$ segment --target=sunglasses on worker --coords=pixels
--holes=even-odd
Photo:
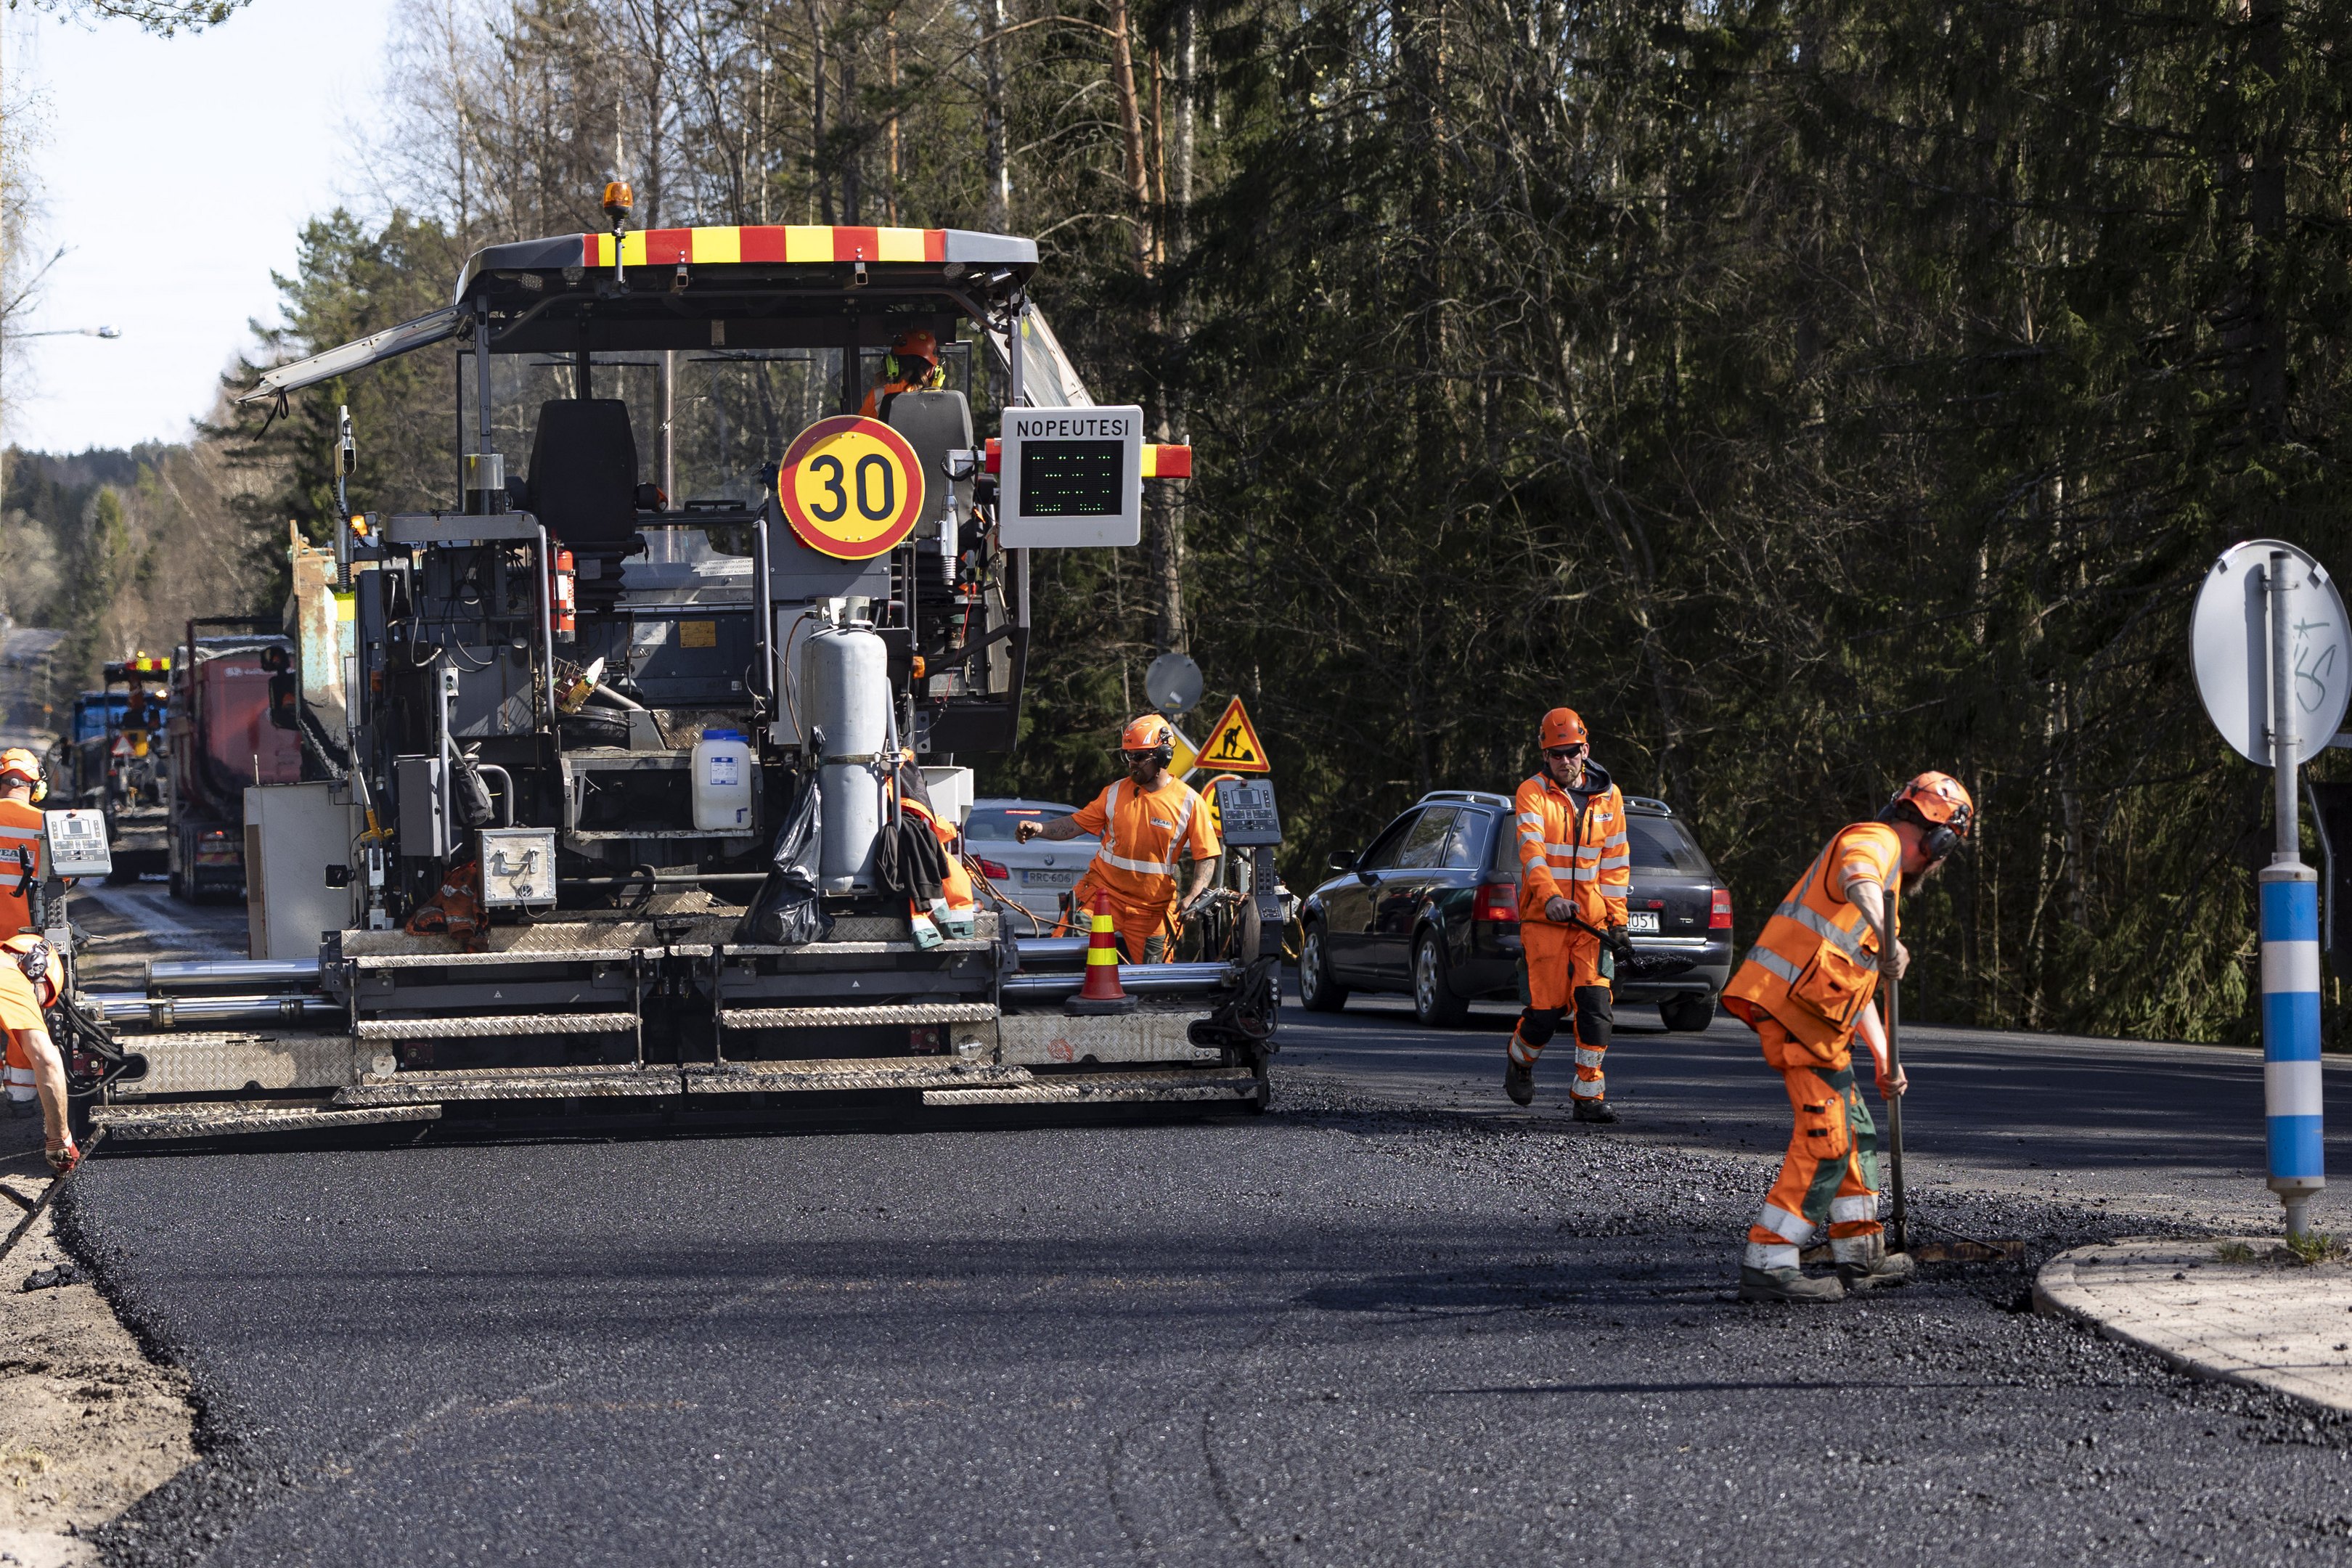
[[[1570,746],[1545,749],[1544,755],[1549,759],[1561,761],[1578,760],[1588,754],[1589,743],[1578,743]]]

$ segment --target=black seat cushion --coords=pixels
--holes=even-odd
[[[637,455],[625,402],[618,399],[558,399],[542,404],[533,443],[528,488],[539,521],[555,536],[574,546],[619,543],[635,532],[637,479]]]
[[[899,393],[891,401],[887,422],[912,446],[923,470],[926,496],[922,520],[926,525],[940,514],[947,482],[941,462],[949,451],[973,448],[972,422],[968,401],[961,392],[948,390]],[[969,482],[954,485],[959,517],[970,508]],[[928,525],[918,530],[920,537],[936,536]]]

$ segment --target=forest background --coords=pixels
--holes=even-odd
[[[464,255],[488,241],[598,227],[601,183],[633,181],[639,225],[848,222],[1008,229],[1041,243],[1040,298],[1099,395],[1134,401],[1199,453],[1195,480],[1155,497],[1144,550],[1050,556],[1021,750],[985,769],[984,787],[1086,799],[1156,652],[1183,648],[1252,709],[1276,763],[1297,887],[1428,787],[1511,788],[1528,771],[1539,711],[1571,702],[1626,790],[1671,801],[1734,884],[1743,941],[1827,834],[1927,765],[1958,773],[1982,813],[1971,849],[1906,901],[1915,1017],[2196,1040],[2253,1038],[2251,870],[2265,855],[2264,776],[2227,752],[2203,719],[2186,668],[2186,610],[2210,557],[2231,539],[2276,534],[2346,564],[2352,299],[2352,7],[2282,0],[409,0],[390,70],[398,112],[367,130],[373,200],[316,220],[257,364],[333,345],[441,304]],[[379,510],[443,500],[452,467],[441,363],[385,366],[308,395],[271,426],[226,405],[192,447],[12,461],[0,524],[0,594],[19,621],[71,626],[80,664],[171,643],[178,616],[269,605],[289,521],[315,533],[330,510],[333,409],[348,401],[362,435],[358,500]]]

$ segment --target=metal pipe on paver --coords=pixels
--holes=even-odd
[[[1083,964],[1090,939],[1087,937],[1015,937],[1015,945],[1024,963],[1061,961]]]
[[[1236,984],[1236,967],[1222,963],[1118,965],[1119,987],[1130,994],[1177,994],[1214,990]],[[1003,995],[1025,1001],[1065,997],[1077,993],[1085,980],[1081,971],[1064,973],[1022,973],[1004,976],[1001,984]]]
[[[2265,571],[2271,652],[2270,711],[2277,843],[2272,861],[2258,876],[2265,1100],[2269,1186],[2282,1197],[2290,1238],[2307,1232],[2309,1199],[2325,1186],[2324,1169],[2316,872],[2301,861],[2296,787],[2299,738],[2291,641],[2294,633],[2293,592],[2299,568],[2286,550],[2272,550]]]
[[[87,1002],[110,1024],[144,1024],[163,1029],[190,1024],[278,1024],[307,1021],[331,1022],[346,1016],[343,1005],[321,995],[289,993],[221,996],[151,996],[143,992],[86,993]]]
[[[310,984],[319,980],[319,964],[315,959],[279,960],[186,961],[151,963],[148,974],[150,988],[248,984]]]

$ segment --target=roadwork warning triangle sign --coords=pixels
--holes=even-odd
[[[1199,754],[1198,764],[1218,770],[1243,773],[1271,773],[1265,750],[1239,698],[1234,697],[1208,735],[1206,746]]]

